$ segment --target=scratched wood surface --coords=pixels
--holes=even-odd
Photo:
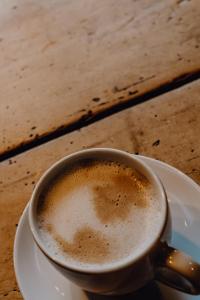
[[[200,70],[200,1],[178,0],[163,1],[151,0],[132,1],[108,0],[97,1],[89,0],[72,1],[62,0],[58,1],[52,0],[33,1],[17,0],[0,0],[0,89],[1,93],[0,110],[0,154],[19,147],[22,143],[26,143],[73,124],[78,121],[83,121],[103,111],[120,103],[124,103],[176,79],[185,74],[192,74]]]
[[[53,163],[64,156],[80,149],[91,147],[110,147],[122,149],[132,153],[138,153],[162,160],[178,168],[190,176],[198,183],[200,183],[200,144],[198,139],[200,128],[200,80],[191,84],[159,97],[104,119],[83,129],[67,135],[11,159],[0,164],[0,265],[0,299],[8,299],[13,300],[21,298],[15,279],[12,260],[13,242],[16,228],[19,218],[29,199],[34,186],[36,182],[44,171]]]

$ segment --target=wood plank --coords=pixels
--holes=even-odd
[[[67,127],[77,121],[85,119],[120,103],[125,103],[158,87],[186,74],[191,74],[200,71],[200,57],[199,53],[200,41],[200,1],[174,0],[167,1],[151,0],[132,1],[108,0],[97,1],[87,0],[75,1],[59,0],[30,1],[20,0],[1,0],[0,5],[0,88],[1,92],[0,111],[0,154],[19,147],[22,143],[26,143],[57,130]]]
[[[89,147],[110,147],[122,149],[132,153],[137,153],[153,157],[162,160],[175,166],[193,178],[196,182],[200,183],[200,143],[198,138],[200,130],[200,80],[194,83],[181,88],[135,107],[114,115],[82,129],[20,155],[13,158],[0,164],[0,246],[0,299],[7,299],[21,299],[14,277],[12,258],[13,241],[17,223],[22,212],[29,199],[35,183],[46,169],[57,160],[66,155],[78,150]]]

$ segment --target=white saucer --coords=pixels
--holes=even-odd
[[[27,216],[27,206],[19,222],[15,239],[14,250],[14,266],[18,284],[21,292],[25,300],[41,300],[45,299],[52,300],[84,300],[88,299],[84,293],[80,289],[73,285],[53,268],[38,248],[34,242],[29,228]],[[157,174],[163,182],[167,192],[172,216],[173,233],[172,242],[173,246],[185,251],[193,257],[196,261],[200,262],[200,237],[199,233],[200,225],[200,187],[194,181],[178,170],[166,164],[159,161],[141,156],[137,156],[142,160],[148,164]],[[200,296],[191,296],[177,291],[160,284],[160,288],[163,298],[167,300],[188,300],[196,299],[200,300]]]

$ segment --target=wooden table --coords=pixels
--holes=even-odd
[[[52,0],[45,1],[1,0],[0,5],[0,87],[1,94],[0,109],[0,264],[0,299],[22,299],[15,280],[12,257],[13,253],[13,241],[19,218],[29,199],[36,182],[44,171],[55,161],[72,152],[89,147],[114,147],[133,153],[145,155],[162,160],[178,168],[193,178],[196,182],[200,183],[200,143],[199,139],[200,123],[200,2],[183,0],[160,1],[154,0],[128,1],[104,0],[100,1],[88,0],[73,1],[65,0],[56,1]]]

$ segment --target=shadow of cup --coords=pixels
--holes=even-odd
[[[155,282],[151,282],[146,286],[136,292],[135,292],[132,294],[117,296],[113,296],[99,295],[88,292],[85,292],[88,300],[145,300],[149,299],[158,300],[163,300],[160,290],[158,286]]]

